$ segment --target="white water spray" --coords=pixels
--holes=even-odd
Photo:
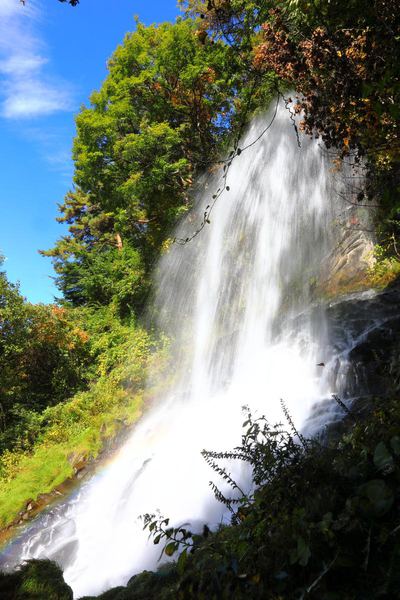
[[[317,143],[303,138],[300,149],[287,112],[282,106],[271,129],[258,142],[235,158],[228,175],[229,190],[222,194],[211,215],[211,222],[189,245],[173,247],[161,260],[156,276],[155,312],[161,328],[174,339],[172,368],[176,371],[174,388],[142,419],[129,440],[110,465],[83,486],[71,500],[45,514],[22,540],[18,558],[45,557],[57,560],[64,569],[65,580],[74,588],[75,597],[99,593],[113,586],[124,584],[135,572],[156,567],[160,549],[148,541],[140,515],[158,510],[176,524],[187,522],[217,526],[224,518],[224,507],[215,500],[207,483],[215,476],[200,455],[201,450],[228,450],[240,443],[243,404],[274,422],[283,420],[279,399],[284,400],[297,427],[303,426],[313,404],[330,394],[326,372],[316,365],[325,361],[326,335],[323,310],[313,312],[313,318],[307,316],[311,290],[322,260],[331,250],[332,195],[328,168]],[[182,223],[177,235],[185,238],[195,229],[211,196],[221,184],[221,172],[203,179],[197,207]],[[263,128],[265,119],[258,119],[250,128],[241,146],[253,141]],[[245,491],[251,488],[249,474],[232,469]]]

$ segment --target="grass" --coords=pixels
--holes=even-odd
[[[25,507],[28,500],[36,500],[39,495],[49,493],[74,475],[74,466],[78,462],[82,465],[97,457],[108,439],[113,438],[123,426],[131,425],[141,416],[143,405],[143,394],[137,394],[132,397],[116,388],[112,406],[108,412],[93,414],[93,404],[87,403],[84,418],[68,427],[63,427],[59,421],[49,428],[30,453],[17,455],[10,453],[3,458],[3,474],[0,491],[0,526],[4,527],[11,523]],[[66,413],[76,404],[77,399],[73,398],[70,403],[65,404],[63,408]],[[79,394],[81,402],[88,399],[88,394]]]
[[[400,276],[400,260],[396,257],[390,257],[377,261],[370,271],[371,287],[379,289],[383,289],[395,281]]]
[[[129,360],[110,369],[106,369],[87,391],[80,392],[67,401],[48,408],[40,415],[39,421],[35,417],[30,434],[35,440],[29,450],[18,448],[3,453],[0,457],[0,527],[4,528],[18,521],[28,502],[37,502],[43,506],[47,501],[40,496],[49,494],[59,486],[72,478],[74,474],[100,455],[102,451],[121,430],[134,424],[142,414],[145,402],[143,389],[149,364],[155,362],[158,368],[162,368],[165,355],[163,348],[156,348],[147,334],[136,331],[132,343],[125,346],[125,354]]]

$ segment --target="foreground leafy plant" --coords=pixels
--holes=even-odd
[[[333,436],[328,430],[323,438],[300,442],[295,431],[286,432],[282,425],[272,427],[264,417],[257,419],[248,414],[241,446],[223,455],[205,452],[204,456],[228,484],[231,476],[219,461],[236,457],[253,468],[254,489],[246,496],[233,482],[233,500],[222,495],[234,511],[232,523],[212,532],[206,527],[199,533],[193,533],[187,524],[172,527],[168,519],[153,514],[145,518],[145,525],[168,561],[179,551],[177,561],[162,565],[156,573],[144,572],[133,577],[126,586],[109,590],[100,596],[104,600],[226,600],[258,600],[299,599],[332,600],[397,599],[400,588],[400,528],[398,514],[400,498],[400,406],[397,398],[376,400],[371,414],[363,418],[352,413],[347,415]],[[6,590],[5,599],[14,598],[21,585],[21,579],[0,575],[0,590]],[[47,583],[47,563],[34,565],[39,583]]]
[[[338,443],[323,443],[322,439],[302,440],[296,430],[287,433],[282,425],[271,426],[265,418],[254,419],[248,414],[241,445],[231,452],[217,453],[204,451],[203,455],[212,468],[233,491],[232,497],[225,496],[216,484],[210,483],[217,499],[224,503],[231,514],[231,526],[224,526],[214,533],[205,528],[201,535],[193,535],[186,525],[171,527],[168,520],[148,515],[145,521],[156,543],[165,543],[161,555],[172,556],[175,552],[182,551],[175,566],[178,577],[175,593],[177,598],[316,598],[320,599],[389,597],[399,589],[398,565],[400,560],[399,527],[396,516],[400,493],[400,418],[397,401],[393,400],[386,406],[378,402],[377,409],[366,421],[353,424],[354,414],[347,415],[349,431],[343,435]],[[252,468],[254,489],[246,496],[221,462],[241,460]]]

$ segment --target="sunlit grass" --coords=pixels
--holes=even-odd
[[[79,394],[61,407],[57,407],[57,412],[54,423],[48,428],[29,454],[15,452],[6,454],[3,460],[3,469],[0,481],[0,526],[3,527],[11,523],[25,507],[29,500],[36,501],[39,495],[48,494],[74,475],[74,466],[78,461],[81,466],[98,457],[107,440],[114,437],[122,427],[135,423],[142,413],[143,405],[143,395],[139,393],[132,395],[122,389],[115,383],[105,385],[100,381],[93,390]],[[71,413],[75,417],[71,423]],[[101,411],[106,405],[108,410]]]

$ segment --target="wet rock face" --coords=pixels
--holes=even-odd
[[[337,249],[330,258],[329,271],[331,278],[337,277],[339,273],[344,278],[350,279],[358,277],[359,273],[364,271],[373,265],[373,253],[374,245],[368,234],[361,230],[353,230],[349,229],[344,232],[343,237]]]
[[[399,340],[400,332],[400,317],[398,317],[372,331],[367,336],[365,340],[353,349],[349,356],[350,361],[354,372],[362,384],[372,394],[385,394],[391,391],[396,392],[399,386],[399,368],[398,359],[400,348]]]
[[[342,367],[347,370],[345,387],[338,390],[346,397],[356,397],[362,395],[385,395],[398,391],[400,380],[400,361],[399,357],[400,345],[400,286],[397,285],[380,293],[368,292],[354,295],[331,304],[327,311],[328,331],[332,346],[330,350],[337,355],[338,366],[336,377]],[[341,388],[340,382],[336,387]]]
[[[334,297],[339,293],[347,292],[365,289],[368,287],[369,275],[370,269],[375,265],[375,259],[373,253],[374,247],[374,243],[369,233],[361,229],[358,230],[350,228],[344,230],[341,239],[335,248],[322,264],[320,276],[319,293],[328,297]]]
[[[335,393],[354,414],[361,415],[370,410],[375,398],[388,396],[400,390],[400,285],[396,284],[380,293],[372,290],[346,296],[331,303],[325,308],[327,335],[328,342],[321,356],[321,374],[327,383],[326,389],[330,390],[326,398],[321,400],[312,407],[309,417],[303,427],[305,435],[324,434],[324,430],[331,432],[337,428],[338,436],[349,416],[333,398]],[[318,315],[322,305],[312,308],[311,317],[318,324]],[[302,315],[297,322],[301,324]]]

